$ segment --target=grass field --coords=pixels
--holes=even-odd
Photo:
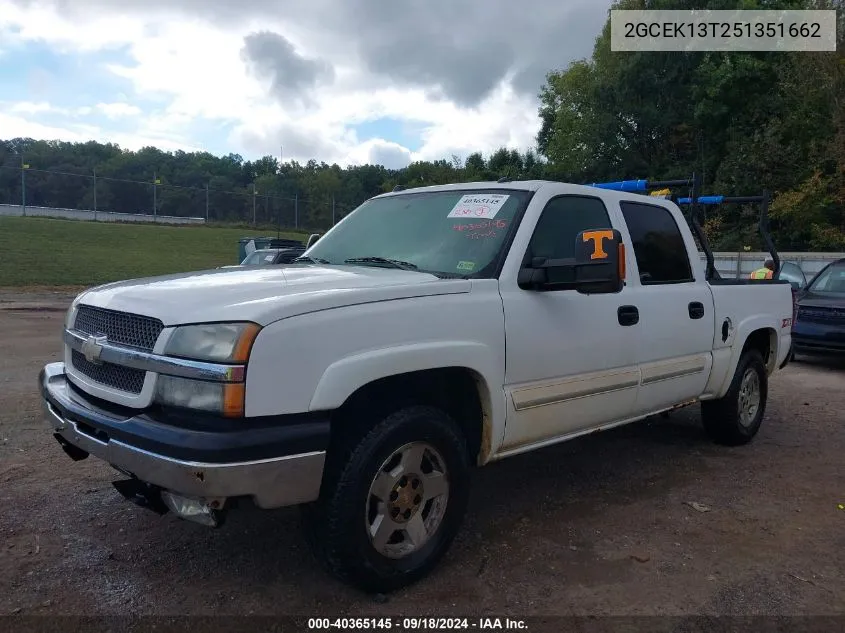
[[[0,287],[45,286],[89,286],[112,281],[211,268],[237,263],[238,239],[246,237],[276,235],[275,230],[189,226],[114,224],[83,221],[28,218],[0,217]],[[282,233],[281,237],[306,240],[308,236],[296,233]]]

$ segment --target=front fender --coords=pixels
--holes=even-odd
[[[246,415],[250,417],[321,410],[328,411],[338,408],[357,390],[375,380],[416,371],[453,367],[469,369],[480,386],[479,394],[489,393],[489,411],[485,411],[490,427],[483,429],[497,446],[504,434],[505,404],[503,385],[505,361],[504,317],[496,280],[480,280],[471,293],[453,294],[379,302],[322,310],[277,321],[265,327],[255,341],[247,370],[246,389]]]
[[[453,341],[440,341],[396,346],[368,351],[345,357],[331,364],[322,375],[310,403],[309,410],[330,410],[338,408],[358,389],[376,380],[410,372],[449,367],[463,367],[476,371],[489,385],[488,378],[495,370],[495,359],[487,347],[480,343]]]
[[[481,459],[482,463],[497,450],[504,436],[506,408],[505,393],[494,378],[497,366],[495,355],[488,347],[480,343],[460,341],[439,341],[403,345],[368,351],[348,356],[331,364],[321,377],[310,403],[309,410],[313,411],[337,409],[359,389],[377,380],[411,372],[453,367],[469,369],[473,372],[484,414],[483,418]]]

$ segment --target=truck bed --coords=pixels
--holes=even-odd
[[[789,285],[789,281],[785,280],[765,280],[743,279],[729,279],[715,278],[708,281],[711,286],[729,286],[752,285]]]

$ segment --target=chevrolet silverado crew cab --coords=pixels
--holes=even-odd
[[[128,498],[156,510],[214,526],[240,502],[267,509],[300,504],[314,553],[340,578],[367,591],[390,591],[421,578],[444,557],[467,508],[471,468],[686,405],[700,402],[704,429],[719,444],[740,445],[756,436],[765,412],[768,378],[787,361],[793,308],[789,282],[708,279],[692,230],[674,201],[594,187],[541,181],[449,184],[392,192],[368,200],[329,231],[292,266],[216,270],[113,283],[85,291],[71,303],[63,330],[64,360],[44,366],[39,383],[52,433],[70,457],[102,459],[126,477],[114,486]]]

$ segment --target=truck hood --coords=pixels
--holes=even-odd
[[[221,269],[118,282],[90,289],[79,296],[76,303],[159,318],[167,326],[210,321],[246,320],[265,325],[280,319],[316,311],[358,304],[407,298],[469,292],[472,282],[461,279],[440,279],[430,274],[394,269],[358,266],[324,266],[303,264],[283,267],[252,267],[233,269]]]
[[[845,309],[845,296],[829,294],[822,294],[806,292],[798,297],[798,302],[799,306],[814,308],[832,308]]]

